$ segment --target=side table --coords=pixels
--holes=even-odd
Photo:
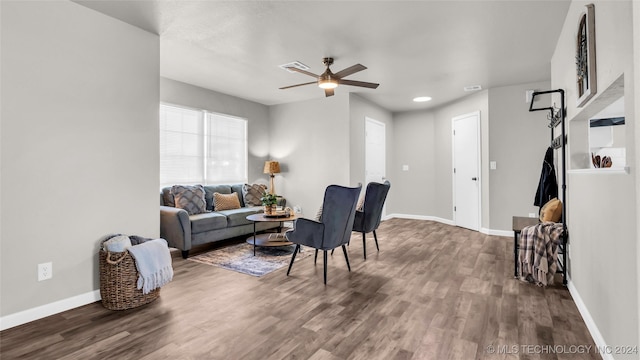
[[[284,246],[294,244],[287,240],[283,233],[272,233],[256,234],[256,222],[280,222],[280,228],[282,228],[282,223],[288,221],[292,221],[298,218],[297,214],[292,214],[287,217],[282,216],[280,217],[275,217],[267,216],[262,213],[258,214],[253,214],[246,217],[246,219],[253,222],[254,228],[254,233],[252,237],[247,238],[247,243],[252,244],[255,257],[255,250],[257,246]]]

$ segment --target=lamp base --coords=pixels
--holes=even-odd
[[[275,194],[274,177],[276,176],[272,173],[270,176],[270,194]]]

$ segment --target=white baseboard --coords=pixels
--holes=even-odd
[[[607,349],[607,345],[595,322],[591,316],[586,306],[580,296],[572,281],[569,280],[567,286],[570,293],[594,341],[597,348],[600,349]],[[597,351],[602,357],[603,360],[615,360],[612,354],[605,351]]]
[[[419,220],[423,220],[434,221],[448,225],[455,226],[453,220],[446,219],[432,216],[419,215],[403,214],[389,214],[385,216],[383,220],[389,220],[387,219],[397,218]],[[513,231],[509,230],[494,230],[485,228],[481,228],[479,232],[489,235],[513,237]]]
[[[408,219],[417,220],[421,220],[434,221],[442,223],[449,225],[454,225],[453,221],[451,220],[446,219],[432,216],[418,215],[406,214],[401,214],[396,213],[392,214],[389,214],[383,219],[386,220],[394,218]]]
[[[49,316],[92,303],[101,300],[100,291],[96,290],[91,292],[90,292],[37,307],[1,317],[0,320],[0,331],[1,331]]]
[[[515,235],[514,234],[513,230],[496,230],[484,228],[481,228],[480,231],[481,233],[489,235],[498,236],[512,237]]]

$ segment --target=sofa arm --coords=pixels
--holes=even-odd
[[[277,203],[276,205],[285,208],[287,203],[286,198],[285,198],[281,196],[277,196]]]
[[[185,210],[167,206],[160,206],[160,236],[168,242],[169,246],[182,250],[183,255],[191,249],[191,227],[188,214]]]

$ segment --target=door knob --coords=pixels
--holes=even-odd
[[[476,181],[477,181],[477,177],[472,177],[471,180]]]

